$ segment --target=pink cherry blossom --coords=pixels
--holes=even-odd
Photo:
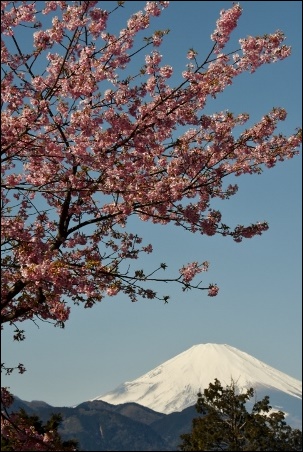
[[[239,4],[234,4],[234,6],[228,10],[221,10],[220,17],[217,21],[217,27],[211,36],[211,39],[217,43],[217,46],[214,53],[219,53],[224,47],[230,38],[231,33],[237,25],[237,22],[242,13],[242,9]]]
[[[208,296],[213,297],[217,295],[219,291],[219,289],[217,285],[215,285],[211,284],[209,287],[208,292]]]

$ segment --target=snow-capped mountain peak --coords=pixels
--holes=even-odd
[[[261,399],[265,395],[269,395],[272,406],[285,412],[291,412],[288,406],[291,401],[292,405],[301,406],[302,392],[302,382],[279,371],[252,356],[229,345],[208,343],[196,345],[172,358],[140,377],[130,382],[125,382],[112,391],[97,397],[92,400],[102,400],[112,404],[120,404],[130,402],[134,402],[160,412],[169,413],[182,410],[196,403],[198,392],[208,388],[209,384],[217,378],[223,386],[230,384],[232,380],[236,383],[239,389],[254,387],[257,399]],[[289,400],[285,408],[285,399]],[[296,418],[301,414],[295,413]]]

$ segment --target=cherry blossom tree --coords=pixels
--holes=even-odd
[[[78,451],[78,442],[74,440],[62,441],[58,432],[58,428],[63,420],[61,414],[53,414],[49,420],[44,425],[37,415],[29,416],[22,408],[17,412],[8,413],[5,407],[12,403],[12,395],[3,387],[1,397],[4,407],[1,420],[1,451],[8,451],[14,450],[23,451],[30,451],[34,450],[45,451],[51,450],[66,451]]]
[[[168,30],[148,31],[150,24],[170,3],[165,1],[146,2],[144,9],[132,15],[117,35],[108,32],[108,24],[118,14],[124,2],[119,1],[112,11],[105,11],[100,1],[74,1],[16,2],[2,1],[2,184],[2,322],[15,326],[14,340],[24,340],[24,332],[15,322],[40,319],[63,327],[74,303],[89,308],[106,297],[124,293],[134,302],[141,298],[168,300],[170,295],[160,295],[154,288],[154,282],[178,283],[182,289],[206,290],[210,298],[218,294],[217,284],[196,282],[199,273],[208,271],[209,262],[180,263],[179,273],[172,278],[165,278],[166,263],[162,263],[151,272],[134,268],[133,263],[144,253],[152,253],[152,246],[127,228],[130,217],[164,225],[172,223],[190,232],[210,236],[220,234],[237,242],[260,235],[269,228],[266,222],[237,226],[233,229],[224,223],[220,212],[212,207],[212,200],[225,200],[238,192],[237,184],[225,184],[226,176],[258,173],[298,154],[302,131],[286,137],[277,131],[278,123],[286,118],[286,110],[275,107],[252,126],[248,126],[249,115],[222,111],[209,115],[203,113],[207,100],[215,97],[244,72],[254,73],[260,66],[287,58],[292,50],[282,42],[286,39],[281,31],[263,36],[241,38],[235,51],[225,53],[225,46],[242,12],[238,3],[221,12],[211,39],[210,52],[201,59],[195,49],[189,49],[186,64],[177,84],[169,84],[174,68],[163,64],[159,48]],[[24,365],[18,364],[19,371],[24,372]],[[3,367],[10,373],[14,368]]]

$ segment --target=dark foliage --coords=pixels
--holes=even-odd
[[[215,379],[215,383],[210,383],[208,389],[204,390],[203,395],[199,392],[196,410],[201,416],[193,419],[191,433],[181,435],[182,442],[178,448],[182,451],[270,451],[302,451],[302,432],[297,429],[292,429],[285,421],[285,415],[282,411],[272,412],[268,395],[254,404],[251,412],[247,411],[246,403],[255,396],[253,387],[240,393],[234,381],[224,389],[219,380]]]

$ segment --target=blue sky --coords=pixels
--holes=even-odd
[[[153,267],[164,261],[168,266],[167,275],[176,273],[183,264],[193,261],[210,261],[210,271],[202,276],[206,286],[210,282],[219,284],[220,290],[218,297],[208,298],[205,292],[196,291],[182,292],[180,286],[170,285],[160,286],[160,293],[170,293],[171,301],[167,304],[152,300],[144,300],[134,303],[121,296],[106,299],[90,310],[75,306],[64,331],[46,323],[36,325],[31,322],[23,324],[27,338],[23,343],[12,343],[10,330],[5,327],[2,343],[2,360],[9,365],[21,362],[28,368],[24,375],[17,374],[2,378],[2,384],[10,387],[13,393],[26,400],[40,399],[57,406],[77,404],[105,393],[125,381],[130,381],[197,343],[225,343],[235,347],[298,379],[302,379],[302,314],[301,310],[302,238],[302,155],[264,172],[261,176],[247,176],[238,178],[239,191],[237,195],[219,205],[226,224],[245,224],[267,220],[271,229],[263,235],[238,244],[227,238],[202,236],[188,233],[173,226],[161,226],[131,220],[128,228],[144,238],[145,243],[153,243],[154,253],[145,257],[138,267]],[[286,44],[293,46],[292,56],[284,61],[261,68],[255,74],[244,75],[206,107],[207,113],[228,109],[235,113],[248,112],[255,123],[274,106],[284,107],[288,113],[287,120],[279,126],[282,133],[291,134],[302,122],[302,2],[242,1],[243,13],[229,45],[231,50],[237,48],[237,40],[248,35],[260,35],[281,29],[287,37]],[[222,1],[173,1],[160,18],[153,21],[154,29],[170,28],[170,32],[160,49],[164,62],[174,67],[174,82],[180,80],[180,74],[185,67],[187,50],[192,47],[197,50],[201,59],[208,54],[211,44],[210,37],[221,9],[230,7],[232,2]],[[144,2],[130,0],[115,16],[114,27],[123,26],[126,17],[141,8]],[[103,7],[110,9],[113,2],[101,2]]]

